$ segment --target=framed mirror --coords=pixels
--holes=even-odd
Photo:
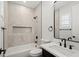
[[[79,42],[79,2],[77,1],[56,1],[54,4],[54,37],[58,39],[60,39],[64,38],[71,41],[75,41]]]

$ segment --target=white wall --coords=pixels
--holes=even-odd
[[[4,3],[4,27],[6,28],[5,32],[4,43],[4,47],[7,48],[8,48],[8,42],[7,44],[8,40],[8,34],[7,36],[8,30],[8,5],[7,1],[5,2]]]
[[[3,16],[4,18],[4,2],[2,1],[0,1],[0,16]]]
[[[51,32],[48,30],[49,26],[53,26],[53,15],[54,15],[53,10],[53,5],[52,1],[43,1],[42,4],[42,38],[46,40],[53,40],[54,36],[53,38],[53,34],[54,32],[53,31]],[[53,28],[54,28],[55,27],[53,27]]]
[[[59,10],[55,10],[55,38],[59,38]]]

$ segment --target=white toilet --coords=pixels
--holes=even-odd
[[[38,48],[36,48],[30,51],[30,56],[33,57],[38,57],[42,56],[42,49]]]
[[[47,39],[42,39],[41,41],[41,45],[42,44],[50,43],[52,41]]]

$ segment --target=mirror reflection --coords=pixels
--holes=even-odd
[[[54,34],[55,38],[59,39],[62,38],[69,39],[67,40],[79,41],[79,2],[77,1],[58,1],[54,3],[54,20],[55,24],[54,22],[55,27],[54,25],[54,32],[55,30]]]

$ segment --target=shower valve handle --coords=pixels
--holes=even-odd
[[[2,48],[0,48],[0,54],[3,52],[4,55],[6,51],[6,49],[2,50]]]

